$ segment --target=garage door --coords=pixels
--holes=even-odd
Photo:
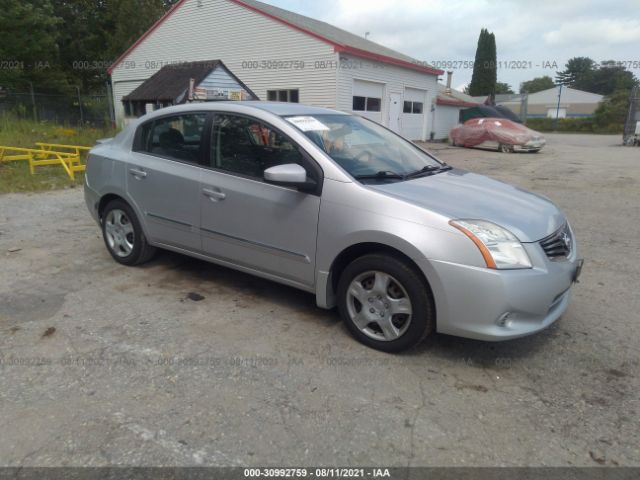
[[[354,80],[353,89],[353,105],[352,109],[354,113],[364,116],[381,124],[382,114],[381,116],[384,87],[383,83],[372,82],[360,80]]]
[[[401,128],[401,134],[406,138],[413,140],[425,140],[426,122],[427,91],[425,90],[410,88],[405,88],[404,95],[404,101]]]

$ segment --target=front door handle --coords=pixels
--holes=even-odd
[[[204,195],[208,197],[213,201],[218,201],[223,200],[226,198],[226,194],[218,190],[216,190],[208,188],[204,188],[202,191]]]
[[[130,168],[129,171],[134,177],[139,178],[144,178],[147,176],[147,172],[136,168]]]

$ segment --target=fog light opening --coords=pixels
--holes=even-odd
[[[510,327],[512,322],[512,318],[510,320],[511,312],[505,312],[498,318],[497,323],[498,326],[506,328]]]

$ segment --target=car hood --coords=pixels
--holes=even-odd
[[[562,226],[566,220],[564,215],[553,202],[542,196],[481,175],[458,169],[454,169],[444,172],[407,181],[376,185],[372,184],[366,185],[373,189],[453,219],[478,219],[487,220],[508,229],[522,242],[534,242],[554,232]]]

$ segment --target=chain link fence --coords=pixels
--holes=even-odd
[[[108,127],[114,124],[113,111],[111,106],[112,98],[108,89],[102,94],[84,94],[79,91],[74,94],[43,94],[32,91],[14,91],[0,90],[0,115],[7,114],[20,118],[49,122],[64,125],[79,125],[99,127]]]

